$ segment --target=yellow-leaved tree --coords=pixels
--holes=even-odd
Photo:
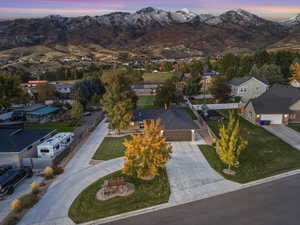
[[[292,64],[290,67],[290,69],[292,73],[292,76],[288,79],[291,80],[296,80],[300,82],[300,64],[298,63],[294,63],[296,64]]]
[[[144,130],[143,134],[139,135],[132,135],[132,140],[127,140],[123,143],[126,148],[125,153],[125,161],[123,171],[123,173],[132,176],[142,179],[146,180],[150,180],[159,175],[159,169],[165,167],[166,162],[170,159],[172,151],[171,146],[167,143],[165,138],[161,134],[162,127],[160,125],[160,121],[153,120],[144,123]]]
[[[229,174],[235,174],[235,172],[231,170],[232,165],[233,166],[237,166],[239,163],[239,158],[241,151],[245,149],[248,144],[248,141],[242,138],[239,133],[240,133],[240,127],[238,117],[231,111],[229,114],[229,120],[227,126],[223,124],[219,131],[219,135],[220,137],[216,144],[216,151],[220,159],[227,165],[228,165],[228,168],[223,170],[224,173]]]

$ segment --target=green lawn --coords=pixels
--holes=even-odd
[[[149,109],[158,108],[160,107],[156,107],[154,103],[155,99],[155,96],[139,96],[138,98],[137,107],[141,109]]]
[[[213,148],[208,146],[200,146],[200,148],[203,153],[212,167],[214,168],[225,177],[238,182],[243,183],[259,179],[300,168],[300,152],[277,137],[268,132],[263,128],[252,124],[246,120],[240,117],[241,136],[248,140],[249,143],[246,149],[240,154],[240,166],[233,169],[238,173],[234,176],[227,176],[221,173],[225,166],[219,159]],[[215,133],[218,134],[218,127],[221,122],[209,121],[208,124]]]
[[[35,124],[31,124],[25,127],[28,129],[56,129],[58,133],[59,132],[72,132],[75,128],[75,127],[70,125],[70,123],[66,122],[51,122],[42,124],[37,123]]]
[[[124,156],[124,153],[125,147],[122,143],[126,140],[124,139],[129,139],[132,137],[130,136],[125,136],[123,137],[105,137],[99,148],[97,150],[93,157],[94,160],[109,160],[115,158]]]
[[[122,175],[120,171],[107,176],[99,180],[88,187],[78,196],[72,204],[69,210],[69,215],[72,220],[76,223],[81,223],[123,213],[148,207],[168,202],[170,193],[170,189],[167,176],[166,170],[161,170],[161,176],[151,181],[144,181],[130,177]],[[98,190],[99,190],[105,179],[113,178],[121,176],[124,176],[126,181],[135,184],[135,192],[131,195],[127,197],[117,197],[106,201],[102,201],[96,200],[96,194]]]
[[[178,107],[178,109],[184,110],[193,120],[197,120],[197,118],[193,111],[188,107]]]
[[[298,132],[300,132],[300,124],[292,124],[290,125],[287,126],[293,129]]]
[[[157,73],[144,73],[143,77],[144,79],[144,83],[163,83],[167,80],[172,78],[174,75],[173,73],[169,72],[159,72]]]

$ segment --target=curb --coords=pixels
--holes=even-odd
[[[296,169],[298,170],[295,170],[276,175],[251,182],[243,184],[242,183],[239,187],[231,188],[227,189],[227,190],[212,192],[208,194],[202,195],[201,197],[190,200],[172,203],[166,203],[146,208],[134,211],[121,214],[92,221],[84,223],[78,224],[81,225],[98,225],[116,221],[124,219],[135,216],[157,211],[163,209],[170,208],[205,199],[236,191],[245,189],[263,184],[273,181],[299,174],[300,174],[300,169]]]

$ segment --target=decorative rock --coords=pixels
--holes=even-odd
[[[96,195],[96,199],[98,200],[105,201],[111,199],[115,197],[125,197],[130,195],[134,193],[135,189],[135,188],[134,184],[125,182],[124,184],[117,186],[105,186],[98,191]]]

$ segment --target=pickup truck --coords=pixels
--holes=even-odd
[[[33,173],[30,167],[24,167],[22,168],[17,168],[11,169],[7,171],[1,176],[0,177],[0,198],[2,198],[6,195],[12,195],[17,185],[21,183],[24,179],[31,177],[32,177]]]

